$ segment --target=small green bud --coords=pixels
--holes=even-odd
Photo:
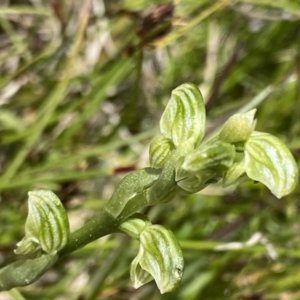
[[[262,183],[267,186],[274,195],[278,198],[280,198],[292,192],[298,183],[299,174],[297,165],[290,151],[279,139],[272,135],[260,132],[253,132],[245,145],[245,155],[246,173],[249,178]]]
[[[151,142],[149,150],[150,165],[154,168],[162,168],[166,161],[170,153],[174,148],[174,146],[171,140],[163,136],[159,136],[154,138]]]
[[[69,235],[69,224],[67,214],[62,204],[57,196],[53,192],[45,190],[36,190],[28,193],[29,197],[28,202],[28,215],[25,226],[25,236],[22,241],[18,243],[18,247],[15,251],[16,254],[25,254],[32,253],[40,249],[47,253],[55,253],[63,248],[67,243]]]
[[[176,238],[172,232],[159,225],[153,225],[145,228],[140,235],[140,248],[137,257],[132,261],[130,273],[134,288],[138,288],[143,285],[154,279],[162,295],[163,294],[175,290],[178,286],[180,284],[183,273],[183,268],[184,264],[181,249]]]
[[[243,141],[246,141],[250,136],[254,129],[256,122],[254,119],[254,116],[256,112],[256,109],[254,109],[250,111],[242,114],[236,114],[229,118],[225,123],[219,135],[219,139],[225,142],[231,143],[235,143]]]
[[[190,140],[195,148],[201,141],[205,132],[205,125],[206,119],[204,102],[201,93],[196,85],[190,83],[186,83],[181,85],[172,91],[171,99],[170,99],[162,116],[160,122],[160,128],[161,132],[166,138],[171,139],[176,147]]]

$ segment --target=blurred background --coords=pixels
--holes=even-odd
[[[296,0],[178,0],[173,2],[137,0],[48,0],[0,0],[0,263],[1,267],[16,259],[13,250],[24,235],[24,224],[27,213],[27,192],[39,188],[50,189],[58,195],[68,211],[72,231],[92,218],[107,201],[122,178],[129,172],[148,165],[148,144],[158,132],[158,122],[173,89],[184,82],[192,82],[198,85],[205,99],[208,117],[207,138],[211,137],[231,114],[258,107],[256,130],[275,134],[290,148],[299,165],[300,151],[300,2]],[[58,261],[53,268],[34,284],[20,289],[17,298],[6,292],[0,293],[2,299],[53,299],[61,300],[110,299],[122,300],[163,299],[189,299],[283,300],[300,299],[300,247],[299,188],[289,196],[278,200],[262,185],[247,181],[237,186],[224,189],[219,185],[212,186],[193,196],[178,195],[172,202],[148,208],[146,212],[153,222],[170,228],[181,242],[186,265],[182,284],[175,292],[161,296],[154,282],[136,290],[131,287],[129,272],[130,263],[138,252],[138,243],[118,234],[100,239]]]

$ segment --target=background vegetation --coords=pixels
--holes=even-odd
[[[39,188],[51,189],[58,195],[67,209],[73,230],[98,213],[98,209],[107,201],[120,180],[128,171],[148,165],[148,144],[158,130],[158,121],[173,88],[184,82],[193,82],[199,86],[205,98],[208,115],[207,136],[212,135],[227,118],[234,113],[257,107],[257,130],[271,133],[285,141],[299,163],[300,154],[300,2],[296,0],[179,0],[172,4],[166,1],[126,0],[81,0],[3,0],[0,7],[0,188],[0,261],[1,267],[15,259],[13,252],[16,242],[22,238],[27,211],[27,191]],[[180,240],[184,254],[186,267],[182,284],[176,292],[161,296],[153,282],[137,290],[132,289],[129,278],[129,264],[138,252],[138,244],[121,235],[113,235],[94,242],[60,261],[35,284],[10,293],[0,293],[0,299],[21,299],[21,293],[25,299],[135,299],[200,299],[283,300],[300,299],[300,248],[299,187],[291,196],[278,200],[264,186],[248,181],[234,188],[223,189],[218,184],[190,197],[179,195],[170,203],[149,208],[147,212],[153,222],[169,227]],[[242,249],[217,251],[215,247],[221,244],[249,241],[257,233],[263,234],[254,246],[243,245]]]

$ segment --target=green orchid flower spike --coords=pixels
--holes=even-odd
[[[150,167],[134,171],[123,178],[107,203],[99,210],[94,218],[75,231],[70,233],[67,214],[61,202],[53,192],[44,190],[29,192],[29,211],[25,226],[25,236],[18,244],[15,253],[25,255],[25,257],[0,269],[0,291],[19,286],[25,286],[35,281],[49,269],[61,256],[70,253],[103,236],[117,232],[122,232],[139,241],[139,252],[131,264],[130,275],[134,287],[138,288],[154,279],[162,294],[175,290],[181,282],[184,264],[181,249],[177,240],[172,232],[160,225],[153,225],[147,217],[136,213],[147,207],[172,200],[178,191],[191,194],[200,191],[209,184],[221,182],[224,187],[235,184],[247,177],[266,185],[276,197],[280,198],[292,192],[298,181],[299,175],[297,165],[290,151],[279,139],[272,135],[256,131],[255,109],[245,113],[233,115],[225,122],[218,135],[210,140],[203,142],[205,132],[206,116],[204,102],[198,87],[190,83],[185,83],[174,89],[160,121],[160,134],[152,140],[149,151]]]

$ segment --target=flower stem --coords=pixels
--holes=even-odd
[[[96,217],[94,218],[72,233],[71,234],[68,242],[66,246],[59,254],[61,256],[65,255],[74,251],[97,239],[106,235],[114,232],[121,221],[116,219],[103,209],[101,209]]]

